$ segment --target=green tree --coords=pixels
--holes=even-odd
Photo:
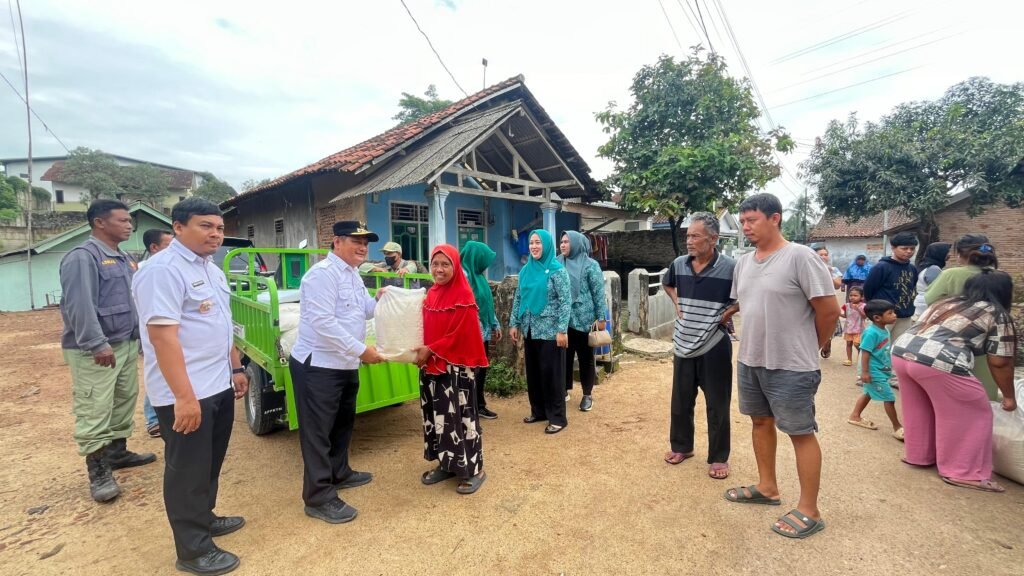
[[[203,180],[202,184],[193,192],[193,195],[210,201],[219,204],[231,198],[237,194],[235,190],[227,183],[219,179],[209,172],[198,172]]]
[[[248,179],[242,182],[241,187],[241,192],[247,192],[254,189],[261,187],[270,183],[273,179],[269,178],[265,178],[260,180],[252,179]]]
[[[116,198],[118,194],[123,194],[125,191],[119,182],[120,168],[116,160],[112,156],[101,151],[82,147],[78,147],[70,153],[64,165],[64,181],[81,186],[88,190],[87,197],[83,197],[81,201],[86,202],[101,198]]]
[[[119,167],[118,181],[126,197],[143,202],[159,209],[168,194],[168,190],[172,182],[171,176],[164,170],[148,164]]]
[[[26,196],[28,188],[28,182],[17,176],[11,175],[6,178],[6,181],[12,188],[16,197],[20,198]],[[49,202],[51,198],[50,192],[44,188],[33,185],[31,194],[36,202]]]
[[[969,215],[976,215],[989,205],[1001,202],[1016,208],[1024,199],[1024,179],[1010,177],[1010,171],[1024,156],[1024,83],[1008,85],[994,83],[986,78],[973,78],[952,87],[938,100],[901,104],[878,122],[860,125],[854,113],[845,122],[831,121],[820,143],[802,165],[805,175],[818,187],[817,200],[829,213],[855,219],[888,210],[898,211],[920,222],[920,241],[925,244],[936,240],[940,234],[933,215],[946,206],[952,194],[964,190],[970,191]]]
[[[773,157],[776,151],[789,152],[795,144],[781,127],[764,135],[756,124],[760,112],[752,96],[749,82],[728,76],[723,58],[696,48],[688,58],[679,62],[663,54],[656,64],[645,66],[635,75],[631,88],[633,102],[627,110],[619,111],[614,102],[595,116],[611,139],[599,148],[598,154],[614,162],[614,171],[604,184],[607,188],[620,191],[624,208],[667,216],[672,230],[673,248],[678,256],[680,250],[677,235],[678,223],[687,213],[719,207],[733,208],[750,188],[760,188],[779,174],[779,166]]]
[[[402,125],[413,121],[419,118],[444,109],[451,105],[453,101],[441,99],[438,96],[436,86],[431,84],[425,92],[424,97],[420,97],[407,93],[403,92],[399,104],[400,112],[391,118],[398,121],[398,125]]]
[[[21,211],[17,198],[15,189],[10,182],[11,179],[16,179],[22,182],[27,186],[27,183],[14,176],[6,178],[0,178],[0,221],[10,221],[15,219],[20,215]]]
[[[821,216],[815,208],[812,198],[805,193],[797,198],[786,211],[790,215],[783,223],[782,230],[787,239],[800,243],[806,243],[810,232]]]

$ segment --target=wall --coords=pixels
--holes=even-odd
[[[968,233],[980,233],[988,236],[999,258],[999,268],[1015,276],[1024,273],[1024,208],[1009,208],[1004,205],[988,207],[981,215],[971,219],[965,214],[966,202],[952,206],[935,215],[941,241],[953,243],[961,236]]]
[[[318,236],[316,210],[312,204],[313,196],[312,188],[306,181],[294,186],[285,188],[281,191],[262,194],[253,198],[239,201],[234,212],[230,214],[226,226],[231,235],[246,237],[249,224],[254,227],[254,244],[258,247],[278,247],[274,224],[276,219],[284,219],[284,248],[297,248],[302,241],[306,240],[309,247],[316,247]],[[277,257],[270,255],[266,258],[268,266],[275,268],[277,264]]]
[[[676,316],[676,305],[664,292],[662,285],[662,272],[650,273],[643,269],[637,269],[630,272],[628,278],[628,299],[629,321],[628,330],[643,337],[657,339],[671,337]]]
[[[843,238],[828,240],[824,242],[829,251],[832,264],[844,273],[858,254],[866,254],[869,263],[873,264],[878,262],[883,255],[883,241],[881,237],[873,238]]]

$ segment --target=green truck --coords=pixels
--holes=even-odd
[[[297,304],[282,303],[282,299],[297,302],[297,292],[302,276],[328,250],[310,249],[239,248],[230,251],[224,259],[224,270],[230,286],[230,302],[234,328],[234,341],[242,356],[251,383],[245,399],[245,413],[250,430],[258,436],[286,427],[292,431],[299,427],[288,360],[290,345],[295,340],[291,330],[297,330]],[[360,387],[357,398],[357,414],[418,398],[418,368],[413,364],[384,362],[379,364],[363,365],[359,368]],[[386,282],[400,277],[391,273],[363,274],[372,295]],[[270,276],[260,272],[259,255],[278,255],[279,263],[277,272]],[[429,274],[407,274],[399,280],[407,288],[415,284],[429,284],[432,280]],[[248,260],[248,273],[237,273],[238,267],[228,264]],[[367,337],[367,345],[373,345],[372,337]],[[282,317],[287,321],[283,327]]]

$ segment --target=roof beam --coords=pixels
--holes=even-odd
[[[549,200],[543,197],[539,197],[501,192],[494,192],[478,189],[452,185],[439,184],[438,187],[445,190],[470,195],[480,196],[490,198],[495,198],[508,199],[514,201],[521,201],[537,203],[539,204],[548,202]]]
[[[527,163],[525,161],[507,138],[499,131],[495,133],[498,139],[513,156],[513,157],[519,164],[533,179],[539,183],[540,179]]]

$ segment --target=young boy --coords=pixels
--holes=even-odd
[[[903,442],[904,432],[895,408],[895,395],[889,382],[891,373],[890,335],[885,327],[896,323],[897,317],[894,303],[884,300],[876,299],[868,302],[864,308],[865,315],[872,322],[861,335],[861,358],[863,393],[858,399],[848,420],[849,424],[877,431],[877,426],[869,420],[862,418],[862,413],[871,400],[883,402],[885,411],[891,422],[893,429],[892,437]]]
[[[841,307],[841,317],[846,319],[843,336],[846,343],[846,351],[847,359],[843,362],[843,366],[851,366],[853,362],[853,349],[859,350],[861,339],[861,335],[864,329],[864,318],[863,289],[859,287],[850,287],[848,296],[850,301]]]

